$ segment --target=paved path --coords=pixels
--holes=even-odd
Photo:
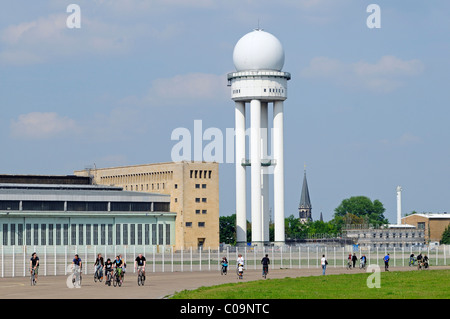
[[[0,278],[0,299],[112,299],[159,299],[172,294],[177,291],[195,289],[199,287],[238,282],[237,276],[231,272],[227,275],[221,276],[219,272],[210,271],[183,272],[149,273],[144,287],[137,287],[136,274],[131,273],[127,274],[122,287],[105,286],[104,282],[95,284],[91,276],[83,275],[83,283],[81,288],[68,288],[66,284],[67,276],[40,276],[37,286],[30,286],[29,277]],[[321,269],[317,268],[303,269],[284,269],[270,270],[268,278],[278,278],[322,275]],[[261,274],[259,270],[246,270],[243,281],[261,280]],[[347,270],[341,267],[327,269],[327,274],[354,273],[365,272],[358,269]],[[412,271],[417,269],[408,267],[397,267],[390,270],[395,271]],[[432,269],[450,269],[450,267],[434,267]]]

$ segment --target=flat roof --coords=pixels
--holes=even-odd
[[[59,185],[55,184],[50,185],[46,184],[0,184],[0,200],[39,200],[62,201],[122,201],[145,202],[170,202],[170,195],[155,193],[151,193],[124,191],[122,187],[98,185],[71,185],[63,184]]]
[[[426,218],[435,219],[450,219],[450,214],[444,213],[418,213],[410,215],[403,217],[402,218],[402,219],[413,216],[418,216]]]

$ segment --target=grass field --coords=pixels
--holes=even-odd
[[[175,299],[450,299],[450,270],[428,270],[426,271],[396,271],[380,273],[380,288],[368,288],[367,281],[369,273],[348,274],[305,277],[261,280],[208,287],[202,287],[195,290],[178,292],[170,298]]]

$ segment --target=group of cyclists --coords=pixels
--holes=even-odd
[[[103,273],[106,279],[105,284],[109,284],[112,277],[117,274],[118,279],[122,285],[126,269],[126,264],[124,260],[121,255],[116,256],[113,261],[109,258],[105,261],[101,254],[99,253],[94,263],[95,270],[94,273],[94,279],[98,279],[103,278]],[[33,277],[36,284],[37,282],[39,266],[39,258],[36,252],[34,252],[30,260],[30,273]],[[136,258],[134,262],[135,267],[138,271],[138,275],[139,274],[143,276],[143,280],[145,280],[145,274],[146,258],[140,253]],[[81,259],[78,254],[75,254],[73,259],[71,269],[76,273],[81,273],[82,268],[83,264]]]
[[[429,266],[429,259],[427,255],[422,256],[421,252],[416,258],[413,252],[410,256],[409,266],[415,266],[415,262],[417,261],[418,269],[422,269],[423,268],[427,269]]]

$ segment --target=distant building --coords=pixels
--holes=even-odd
[[[306,223],[310,221],[312,221],[312,208],[310,199],[308,186],[306,176],[306,169],[304,172],[303,184],[302,187],[300,203],[298,208],[299,212],[299,218],[301,223]]]
[[[98,168],[73,172],[78,176],[89,176],[94,184],[120,186],[126,191],[170,195],[170,210],[176,213],[176,220],[175,227],[176,237],[175,249],[192,247],[215,248],[219,246],[219,167],[218,163],[206,162],[193,162],[184,161],[178,162],[158,163],[106,168]]]
[[[423,229],[418,229],[409,225],[395,225],[395,227],[375,228],[364,228],[346,229],[345,231],[347,238],[351,238],[355,244],[359,244],[361,248],[382,249],[394,249],[410,248],[416,246],[421,246],[425,244],[425,237]]]
[[[431,214],[423,213],[418,213],[401,218],[402,224],[408,224],[413,225],[419,229],[424,230],[425,238],[427,243],[432,242],[438,242],[442,239],[442,235],[444,231],[450,224],[450,214],[444,213],[439,214],[437,213],[429,213]]]

